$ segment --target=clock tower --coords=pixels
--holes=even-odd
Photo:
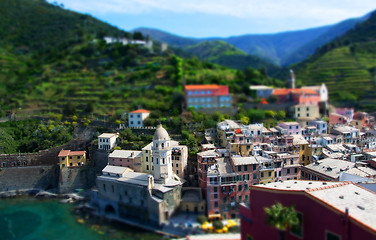
[[[168,132],[165,130],[161,124],[159,124],[154,134],[152,148],[152,152],[154,171],[153,175],[156,181],[160,180],[165,183],[172,178],[173,174],[172,168],[171,147],[171,141]]]

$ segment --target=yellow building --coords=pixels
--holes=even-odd
[[[259,183],[262,184],[270,183],[275,181],[274,168],[274,163],[272,159],[267,158],[259,156],[256,157],[256,158],[259,162]]]
[[[205,214],[206,210],[206,203],[204,199],[203,200],[202,192],[200,188],[183,188],[182,191],[182,196],[180,204],[180,210],[183,212],[188,213],[201,214]]]
[[[86,156],[86,151],[77,151],[65,150],[61,150],[58,156],[60,169],[61,168],[68,167],[80,167],[86,165],[87,161]]]
[[[238,154],[245,157],[246,156],[250,156],[252,151],[252,143],[231,143],[229,144],[230,152]]]
[[[317,156],[321,155],[322,151],[322,147],[321,145],[303,144],[302,144],[300,148],[300,163],[304,166],[305,166],[312,163],[312,158],[315,156],[319,157]]]

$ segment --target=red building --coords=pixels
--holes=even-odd
[[[240,205],[241,231],[242,240],[250,240],[279,239],[279,233],[277,229],[266,224],[266,214],[264,209],[278,202],[285,206],[294,206],[300,220],[300,225],[285,232],[285,240],[311,239],[340,240],[367,240],[376,239],[376,197],[375,193],[350,182],[330,182],[290,180],[289,181],[269,183],[264,185],[251,186],[250,197],[250,205]]]
[[[197,109],[200,108],[212,108],[231,107],[232,98],[229,92],[229,86],[224,86],[218,85],[212,84],[214,85],[185,85],[184,93],[185,95],[185,103],[187,107],[193,107]]]
[[[278,98],[277,103],[280,103],[293,102],[298,105],[313,105],[318,106],[320,101],[320,94],[314,90],[312,89],[291,88],[293,89],[276,89],[274,90],[272,95],[277,97]]]

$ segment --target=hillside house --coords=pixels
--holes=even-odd
[[[133,111],[129,113],[128,118],[129,127],[142,127],[144,126],[143,121],[150,115],[150,111],[143,109],[139,109],[134,111]]]
[[[67,167],[81,167],[87,164],[86,153],[86,151],[77,151],[65,150],[61,150],[58,155],[59,163],[59,165],[61,169]]]
[[[116,141],[119,135],[119,133],[104,133],[98,136],[98,149],[103,150],[109,151],[113,149],[116,145]]]

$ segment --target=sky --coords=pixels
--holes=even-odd
[[[375,0],[58,0],[58,4],[63,4],[65,8],[79,12],[89,14],[97,18],[127,31],[140,27],[154,28],[169,32],[180,36],[201,38],[206,37],[225,37],[249,34],[256,34],[273,33],[310,28],[333,24],[349,18],[362,16],[376,9]]]

